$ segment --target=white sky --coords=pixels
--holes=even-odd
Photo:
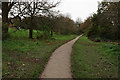
[[[72,19],[73,19],[75,22],[78,17],[82,19],[82,21],[83,21],[92,14],[95,13],[96,13],[98,6],[98,1],[103,1],[101,0],[61,0],[62,1],[61,2],[57,8],[57,10],[60,10],[60,13],[64,14],[67,15],[65,14],[70,14]],[[60,1],[60,0],[56,0],[56,1]]]
[[[83,22],[88,16],[89,16],[97,11],[98,3],[98,1],[103,1],[101,0],[61,0],[61,2],[58,7],[57,9],[60,10],[60,13],[65,14],[70,14],[72,19],[73,19],[75,22],[78,17],[82,19]]]

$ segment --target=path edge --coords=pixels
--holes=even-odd
[[[47,67],[48,61],[49,61],[51,56],[52,56],[56,49],[57,49],[63,45],[69,42],[70,41],[71,41],[78,37],[78,36],[74,38],[58,46],[51,54],[49,58],[44,67],[44,69],[38,77],[40,80],[42,73],[44,72],[46,65]],[[81,33],[81,35],[82,35],[82,34]],[[71,76],[72,76],[72,75],[71,74]]]
[[[77,40],[75,42],[72,47],[72,50],[70,56],[72,56],[73,47],[76,42],[77,42],[79,38],[83,36],[85,34],[81,34]],[[72,66],[72,57],[70,58],[71,66],[70,67],[72,75],[71,75],[73,79],[73,77]],[[76,38],[77,38],[77,37],[76,36]]]

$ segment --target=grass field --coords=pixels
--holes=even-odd
[[[9,39],[3,41],[2,47],[3,51],[2,56],[3,63],[2,68],[3,66],[2,72],[3,70],[2,74],[3,78],[38,78],[41,72],[43,71],[44,67],[48,60],[52,52],[58,47],[64,43],[65,43],[70,40],[76,37],[78,35],[55,35],[54,33],[54,39],[46,40],[39,40],[35,39],[31,40],[28,39],[28,31],[20,30],[22,31],[16,31],[16,32],[11,29],[10,28],[9,34],[10,32],[10,36]],[[35,36],[35,32],[34,30],[34,35],[32,36]]]
[[[109,42],[99,42],[99,43],[88,40],[87,37],[84,36],[82,37],[77,41],[73,47],[72,58],[72,67],[73,77],[76,78],[117,78],[118,76],[118,57],[120,53],[120,46],[117,45]]]

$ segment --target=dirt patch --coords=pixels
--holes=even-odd
[[[35,58],[28,56],[29,57],[25,56],[21,56],[20,54],[14,53],[9,53],[10,57],[12,57],[19,61],[28,62],[29,63],[36,64],[40,64],[41,63],[41,59],[39,58]]]

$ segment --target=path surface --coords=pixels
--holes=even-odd
[[[71,67],[71,59],[72,47],[74,44],[79,38],[79,37],[83,36],[81,35],[79,36],[63,45],[56,49],[52,54],[43,72],[40,77],[41,78],[72,78]]]

